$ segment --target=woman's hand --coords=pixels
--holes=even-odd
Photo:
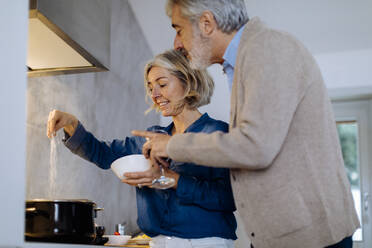
[[[160,170],[157,168],[153,167],[145,171],[141,172],[132,172],[124,173],[125,180],[123,178],[122,182],[132,186],[135,186],[140,188],[143,186],[151,186],[154,179],[160,176]]]
[[[126,173],[124,174],[125,178],[121,182],[126,183],[132,186],[135,186],[140,188],[144,186],[147,186],[151,188],[152,183],[154,179],[159,178],[161,174],[159,166],[153,165],[152,166],[149,170],[142,172],[134,172]],[[176,183],[173,187],[175,190],[177,187],[178,180],[179,178],[179,174],[175,172],[168,169],[165,169],[165,176],[174,178]]]
[[[50,138],[56,136],[56,132],[63,127],[65,131],[71,136],[73,135],[78,125],[78,119],[74,116],[68,113],[57,110],[52,110],[49,114],[47,125],[47,136]]]

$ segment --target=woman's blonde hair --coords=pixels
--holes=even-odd
[[[148,75],[151,69],[155,67],[163,68],[169,71],[173,75],[179,79],[185,91],[183,100],[179,104],[179,108],[184,106],[189,109],[194,109],[209,103],[214,89],[214,82],[213,80],[206,70],[195,70],[191,68],[188,59],[180,51],[174,50],[168,50],[156,56],[146,64],[144,71],[144,81],[146,92],[146,102],[151,95],[148,85],[149,80]],[[159,110],[156,104],[153,104],[149,110],[154,109]]]

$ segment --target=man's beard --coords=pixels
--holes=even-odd
[[[190,67],[193,69],[203,70],[208,68],[211,64],[211,56],[212,58],[211,50],[210,41],[208,38],[202,37],[202,33],[198,30],[197,26],[194,30],[195,30],[194,35],[191,46],[193,46],[192,47],[188,54],[190,59]]]

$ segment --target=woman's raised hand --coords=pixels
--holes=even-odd
[[[57,110],[52,110],[49,114],[47,125],[47,136],[50,138],[56,136],[56,132],[63,127],[65,131],[71,136],[73,135],[78,125],[78,119],[74,116],[68,113]]]

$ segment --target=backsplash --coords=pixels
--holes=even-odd
[[[71,153],[62,143],[63,131],[59,132],[56,140],[54,157],[51,161],[51,142],[46,135],[46,124],[49,112],[53,109],[58,109],[73,114],[82,122],[86,129],[102,140],[122,139],[129,135],[132,129],[143,129],[151,125],[159,124],[159,116],[153,112],[147,115],[143,114],[149,106],[144,101],[145,93],[143,85],[143,68],[145,64],[153,55],[131,10],[127,0],[78,0],[63,0],[63,7],[58,0],[38,1],[45,14],[49,14],[49,18],[65,29],[64,31],[77,41],[82,44],[84,48],[97,57],[109,70],[108,72],[76,74],[49,77],[29,78],[27,89],[27,116],[26,199],[45,198],[66,199],[88,199],[96,202],[98,207],[103,207],[104,211],[98,212],[97,224],[106,226],[106,233],[113,233],[115,224],[127,222],[126,232],[135,232],[139,229],[136,223],[137,213],[134,188],[120,182],[111,170],[103,170]],[[94,35],[98,35],[97,40],[88,32],[78,32],[82,26],[95,30]],[[50,171],[50,164],[52,160],[56,165],[54,171]],[[53,189],[51,194],[51,174],[54,179]],[[69,7],[75,11],[63,11]],[[75,24],[79,21],[83,21],[84,25]],[[90,19],[100,21],[99,25]]]

